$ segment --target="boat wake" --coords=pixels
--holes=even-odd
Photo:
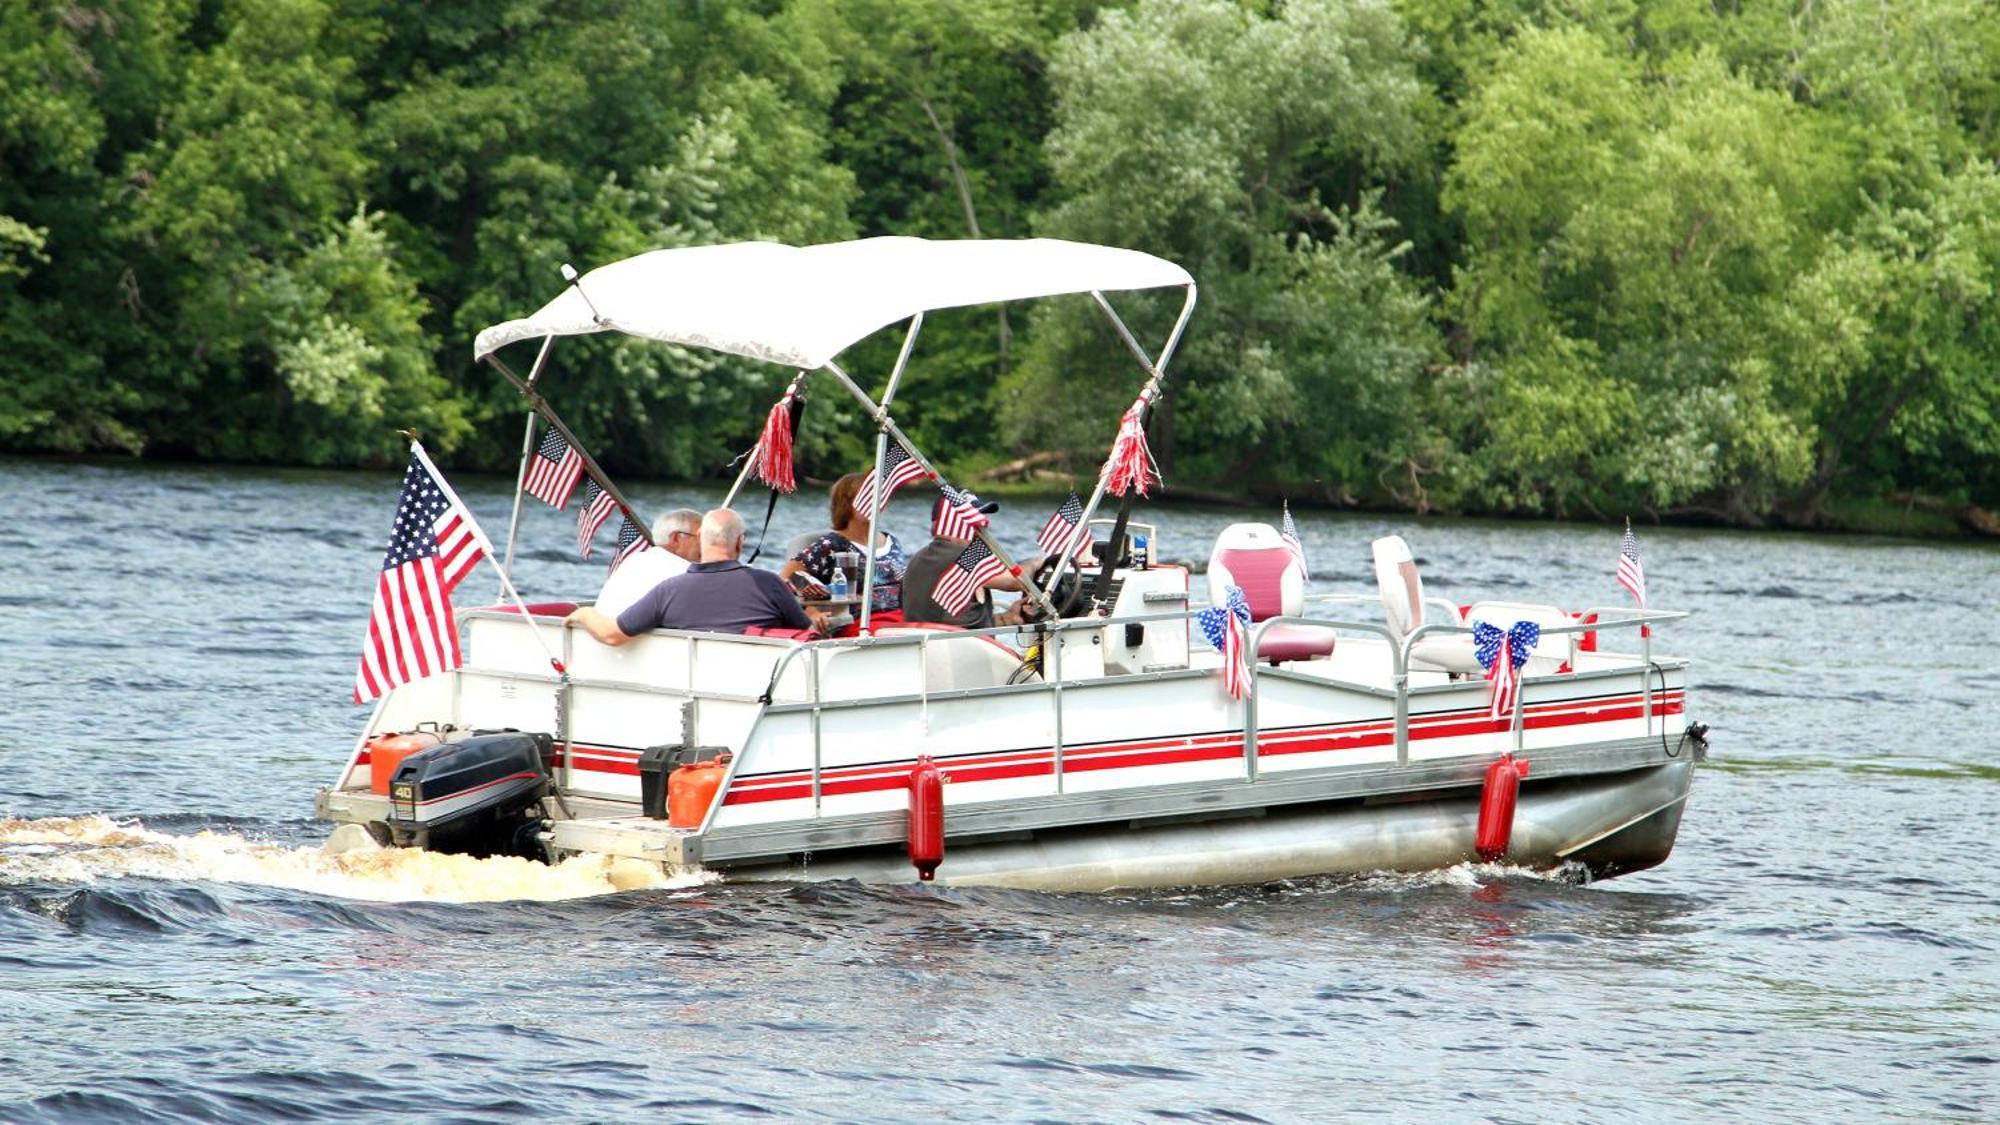
[[[707,880],[697,875],[668,877],[646,862],[583,854],[554,866],[512,857],[482,859],[411,849],[381,848],[356,826],[344,826],[319,847],[287,847],[214,830],[179,836],[150,830],[138,822],[88,816],[33,819],[0,819],[0,886],[38,881],[89,884],[102,880],[131,877],[262,885],[371,902],[491,902],[515,900],[558,901],[631,890],[695,886]]]

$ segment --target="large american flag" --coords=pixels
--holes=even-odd
[[[979,501],[976,495],[946,483],[941,483],[939,488],[945,502],[938,506],[938,514],[933,529],[934,536],[960,541],[971,540],[979,528],[989,526],[989,518],[978,509]]]
[[[908,453],[899,442],[892,439],[887,444],[879,476],[873,473],[865,479],[855,497],[854,506],[857,512],[866,515],[878,514],[898,487],[927,475],[922,463]]]
[[[353,695],[357,704],[375,699],[397,686],[456,668],[462,663],[449,593],[492,549],[470,514],[415,442],[377,585]]]
[[[622,519],[617,541],[618,549],[609,565],[609,570],[614,571],[629,557],[648,549],[652,545],[648,539],[640,535],[638,528],[627,518]]]
[[[614,497],[591,479],[584,484],[582,501],[577,517],[577,529],[576,542],[581,557],[588,559],[592,554],[592,540],[597,531],[617,508]]]
[[[1037,545],[1043,556],[1054,557],[1068,541],[1083,516],[1083,503],[1077,493],[1071,492],[1045,524],[1037,536]],[[1094,537],[1086,527],[1072,554],[1080,552],[1094,545]]]
[[[529,457],[524,482],[526,491],[559,510],[565,508],[580,479],[584,466],[580,452],[569,444],[557,430],[551,428],[546,431],[538,450]]]
[[[1616,581],[1632,594],[1640,608],[1644,609],[1647,601],[1645,575],[1636,538],[1628,522],[1620,548],[1616,569]]]
[[[1288,506],[1283,509],[1281,524],[1281,538],[1287,550],[1299,565],[1302,579],[1310,580],[1310,572],[1302,544]]]
[[[958,614],[968,606],[981,587],[1005,573],[1005,567],[982,540],[973,540],[950,566],[945,568],[935,585],[932,594],[933,600],[948,613]]]
[[[1208,607],[1197,614],[1196,619],[1206,638],[1222,655],[1221,684],[1232,699],[1242,699],[1251,689],[1251,673],[1247,652],[1247,630],[1251,616],[1243,590],[1239,586],[1231,585],[1226,588],[1226,604]]]

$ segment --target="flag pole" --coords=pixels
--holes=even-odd
[[[510,572],[513,561],[530,457],[533,455],[533,438],[536,415],[531,408],[525,419],[522,451],[511,515],[504,559],[496,559],[496,565],[503,575]],[[551,335],[546,337],[527,378],[527,384],[532,386],[543,372],[555,338]]]
[[[494,559],[492,543],[466,506],[428,456],[421,443],[412,436],[411,447],[412,453],[421,463],[452,506],[466,514],[467,525],[476,537],[482,550],[489,559]],[[550,647],[505,570],[498,570],[504,590],[529,624],[530,630],[558,675],[567,677],[566,667]]]
[[[639,518],[635,508],[611,482],[601,467],[533,386],[508,367],[496,354],[485,356],[487,362],[507,378],[528,401],[531,408],[559,433],[584,462],[586,472],[613,500],[649,545],[656,546],[647,523]]]

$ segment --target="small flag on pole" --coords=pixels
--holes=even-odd
[[[980,588],[1006,572],[1005,566],[982,540],[972,540],[951,566],[945,568],[933,588],[932,597],[947,612],[955,615],[964,611]]]
[[[1197,614],[1197,622],[1209,643],[1222,654],[1221,683],[1232,699],[1243,699],[1251,691],[1251,672],[1247,655],[1247,629],[1252,615],[1241,587],[1231,585],[1226,588],[1226,604],[1211,606]]]
[[[1038,548],[1044,556],[1053,557],[1058,554],[1074,532],[1083,516],[1083,502],[1073,490],[1044,525],[1037,537]],[[1086,527],[1072,554],[1076,554],[1094,546],[1094,537]]]
[[[895,490],[904,484],[927,475],[923,465],[906,451],[898,441],[891,439],[887,445],[879,476],[872,474],[863,482],[854,499],[855,511],[865,514],[879,514]]]
[[[614,571],[629,557],[646,550],[652,545],[645,537],[641,536],[638,529],[629,518],[621,519],[621,526],[617,538],[618,549],[609,565],[609,570]]]
[[[523,480],[526,491],[559,510],[565,508],[584,470],[583,457],[553,427],[546,431],[540,446],[530,458]]]
[[[945,502],[938,506],[933,531],[934,536],[959,541],[971,540],[979,528],[990,526],[988,515],[979,510],[979,499],[975,494],[943,482],[939,487]]]
[[[1476,658],[1487,670],[1486,677],[1493,686],[1488,718],[1511,717],[1518,688],[1520,669],[1540,639],[1540,625],[1531,621],[1517,621],[1505,630],[1485,622],[1473,622],[1473,637]]]
[[[1631,593],[1640,608],[1644,610],[1647,600],[1645,575],[1636,538],[1628,520],[1619,553],[1616,569],[1616,581]]]
[[[1302,543],[1287,504],[1283,511],[1281,523],[1281,538],[1287,550],[1298,563],[1302,578],[1310,580],[1310,570],[1306,560]]]
[[[592,554],[592,540],[597,531],[617,508],[616,500],[594,480],[585,482],[582,499],[577,518],[577,547],[582,558],[589,559]]]
[[[417,442],[413,443],[400,500],[378,580],[354,692],[356,703],[368,702],[401,685],[459,667],[461,658],[449,592],[492,550],[489,542]]]

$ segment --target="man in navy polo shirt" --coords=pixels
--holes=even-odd
[[[741,634],[753,626],[810,629],[814,627],[792,591],[774,573],[745,566],[738,560],[745,528],[740,516],[730,509],[715,509],[702,517],[700,528],[701,561],[690,565],[683,575],[662,581],[614,619],[590,606],[577,609],[568,617],[603,644],[619,646],[650,630],[664,628]]]

